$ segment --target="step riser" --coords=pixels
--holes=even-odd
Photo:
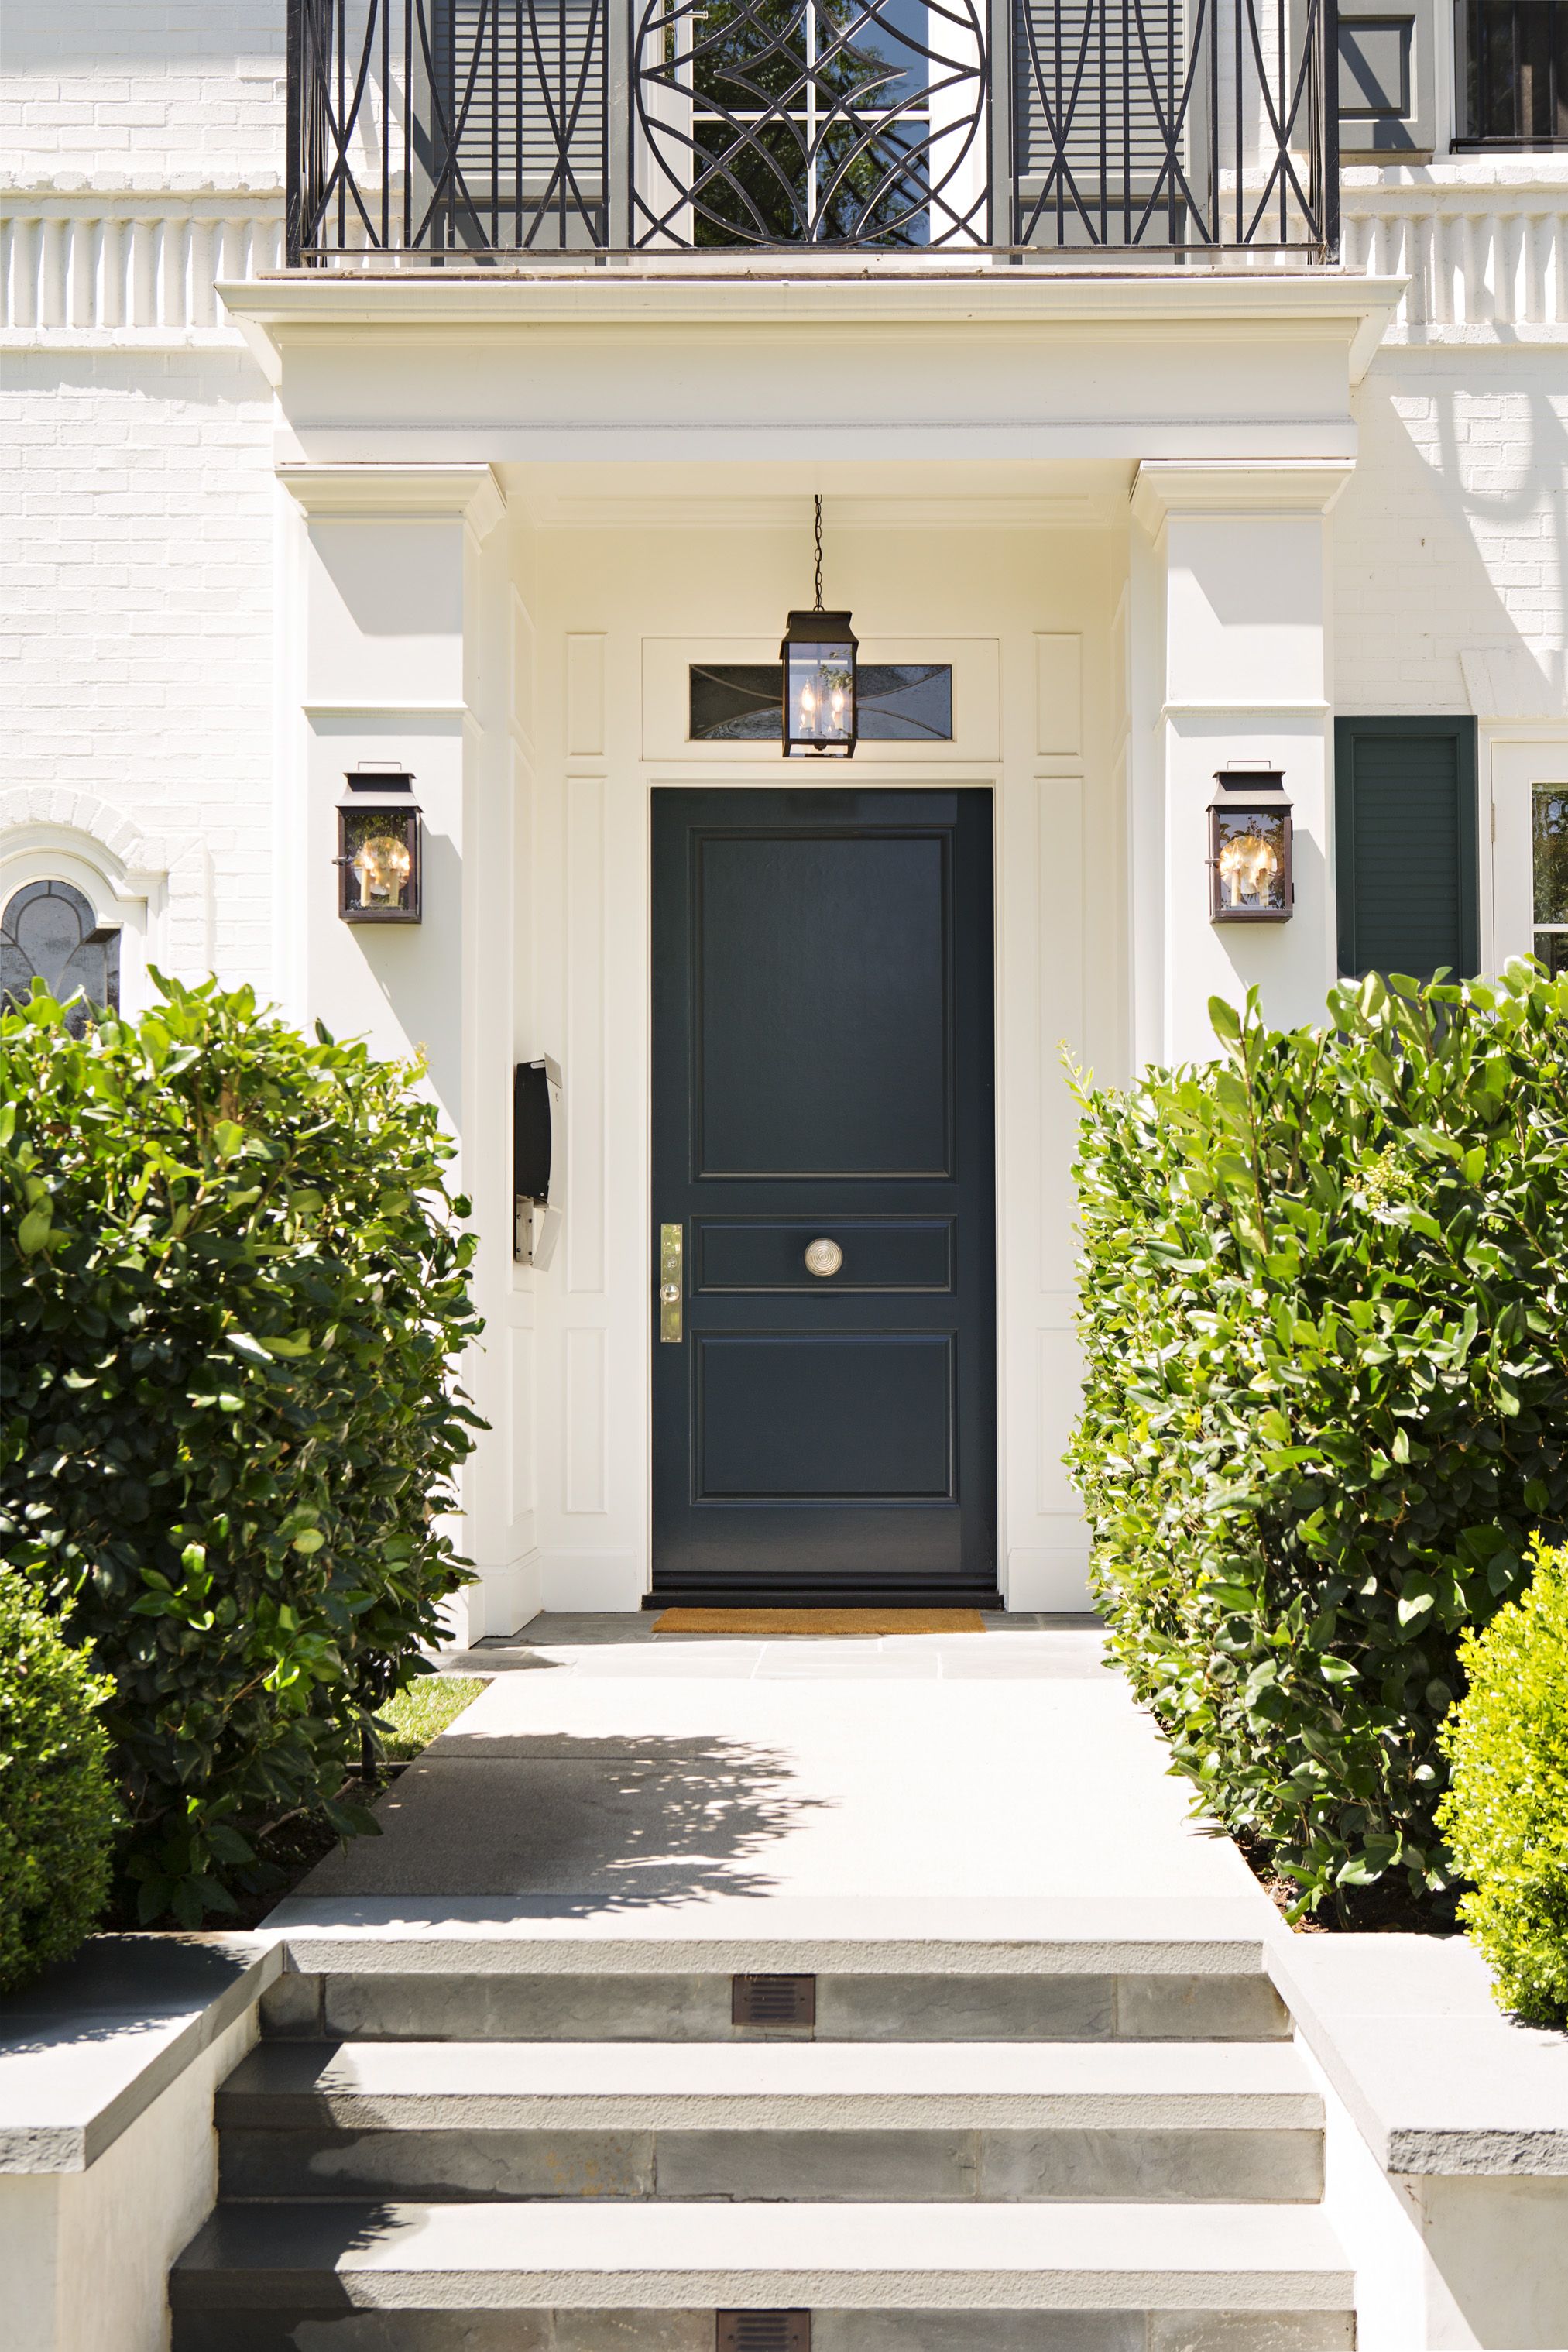
[[[1289,2039],[1290,2019],[1269,1980],[1260,1976],[819,1976],[814,2028],[737,2028],[732,2021],[732,1979],[727,1976],[405,1975],[343,1972],[326,1976],[287,1975],[270,1989],[262,2007],[268,2034],[312,2039],[700,2042],[812,2039],[819,2041],[1000,2042],[1138,2040],[1262,2041]]]
[[[991,2309],[968,2310],[821,2309],[812,2314],[811,2352],[1354,2352],[1354,2322],[1349,2314],[1268,2312],[1052,2312]],[[713,2311],[629,2310],[474,2312],[260,2312],[239,2310],[175,2313],[172,2352],[716,2352]]]
[[[1312,2130],[1062,2128],[604,2131],[517,2129],[246,2129],[225,2126],[221,2135],[221,2193],[226,2198],[383,2197],[409,2200],[585,2199],[868,2201],[1318,2201],[1322,2192],[1322,2143]]]

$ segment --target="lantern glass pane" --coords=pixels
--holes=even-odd
[[[1217,873],[1218,906],[1221,913],[1282,913],[1287,911],[1286,812],[1243,807],[1214,811],[1214,852]]]
[[[348,860],[349,910],[397,915],[407,911],[407,893],[414,867],[407,817],[401,812],[382,810],[349,811],[345,813],[343,852]]]
[[[790,742],[828,751],[848,751],[855,733],[853,650],[846,645],[791,645],[789,653],[786,681],[788,731]]]

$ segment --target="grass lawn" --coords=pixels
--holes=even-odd
[[[487,1686],[485,1679],[429,1675],[397,1694],[381,1711],[380,1719],[392,1727],[381,1745],[383,1763],[409,1762],[445,1729]]]

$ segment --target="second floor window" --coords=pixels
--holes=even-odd
[[[1465,142],[1533,146],[1568,142],[1568,0],[1459,0],[1461,47],[1461,110]]]

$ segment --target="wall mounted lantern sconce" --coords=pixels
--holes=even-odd
[[[1212,922],[1284,922],[1293,914],[1292,831],[1291,803],[1284,791],[1282,772],[1270,767],[1230,768],[1216,773],[1216,792],[1208,805],[1209,835],[1210,911]]]
[[[815,606],[810,612],[790,611],[779,653],[783,669],[783,752],[785,757],[852,757],[857,741],[857,645],[848,611],[825,611],[822,604],[822,500],[815,498]]]
[[[351,923],[419,923],[422,919],[422,816],[412,795],[413,775],[398,768],[361,768],[345,775],[346,789],[338,804],[339,916]]]

